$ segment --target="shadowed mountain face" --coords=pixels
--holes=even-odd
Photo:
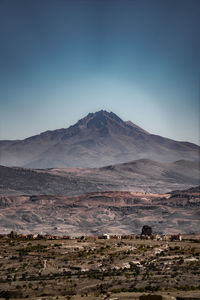
[[[170,162],[181,159],[196,160],[199,158],[199,146],[186,142],[178,142],[149,133],[129,121],[125,122],[113,113],[109,113],[105,111],[98,112],[89,114],[74,125],[66,129],[60,129],[52,131],[48,131],[24,140],[8,141],[0,141],[0,164],[7,166],[22,166],[34,168],[71,167],[99,167],[144,158],[156,160],[163,162]]]
[[[77,195],[90,192],[113,191],[126,191],[159,193],[168,192],[174,190],[188,188],[199,184],[200,174],[199,164],[191,161],[180,160],[172,163],[162,163],[146,159],[140,159],[132,162],[108,166],[100,168],[81,168],[44,169],[36,170],[17,167],[8,167],[0,166],[0,195],[38,195],[42,194],[51,195]]]

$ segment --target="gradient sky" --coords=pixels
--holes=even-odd
[[[200,143],[199,130],[200,40],[200,0],[57,0],[0,0],[0,139],[20,139],[46,131],[70,126],[90,112],[94,112],[103,109],[117,113],[123,120],[130,120],[150,132],[174,139]]]

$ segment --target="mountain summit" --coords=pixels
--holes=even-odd
[[[126,122],[112,112],[102,110],[95,113],[90,113],[74,125],[69,127],[51,131],[47,131],[40,134],[23,140],[11,141],[0,141],[0,164],[8,166],[21,166],[37,168],[64,167],[98,167],[106,165],[120,163],[143,158],[157,160],[164,162],[168,162],[180,159],[198,160],[199,147],[194,144],[186,142],[179,142],[159,136],[151,134],[129,121]]]
[[[95,113],[90,113],[84,118],[80,120],[74,125],[69,128],[70,129],[75,128],[88,129],[92,129],[94,134],[95,131],[97,135],[104,136],[114,133],[115,131],[122,132],[127,135],[127,132],[131,130],[133,135],[133,128],[135,129],[135,133],[140,133],[138,132],[147,133],[145,131],[136,125],[129,121],[125,122],[112,112],[108,112],[104,110],[102,110]]]

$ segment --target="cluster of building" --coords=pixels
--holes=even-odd
[[[46,234],[20,234],[22,233],[18,234],[16,232],[12,231],[8,234],[0,234],[0,238],[13,238],[33,240],[34,239],[57,240],[63,239],[64,240],[73,240],[71,239],[86,240],[109,239],[120,240],[127,239],[131,240],[135,240],[139,239],[144,240],[168,241],[180,241],[182,240],[182,236],[181,234],[169,235],[149,234],[144,234],[118,235],[114,235],[104,234],[97,236],[82,236],[76,237],[65,235],[61,236]]]
[[[180,241],[182,240],[182,236],[181,234],[167,235],[152,234],[148,235],[142,234],[134,235],[136,234],[128,235],[111,235],[105,234],[103,235],[98,237],[98,238],[103,239],[134,239],[149,240],[166,241]]]

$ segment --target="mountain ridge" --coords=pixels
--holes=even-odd
[[[0,166],[0,195],[21,195],[25,194],[30,195],[48,194],[53,195],[74,195],[83,194],[88,192],[107,191],[126,191],[159,193],[168,192],[179,189],[185,189],[199,184],[200,172],[199,163],[188,161],[181,161],[170,163],[162,163],[146,159],[143,159],[127,163],[112,165],[100,168],[68,168],[56,169],[52,168],[46,169],[27,169],[19,167],[10,167]]]

